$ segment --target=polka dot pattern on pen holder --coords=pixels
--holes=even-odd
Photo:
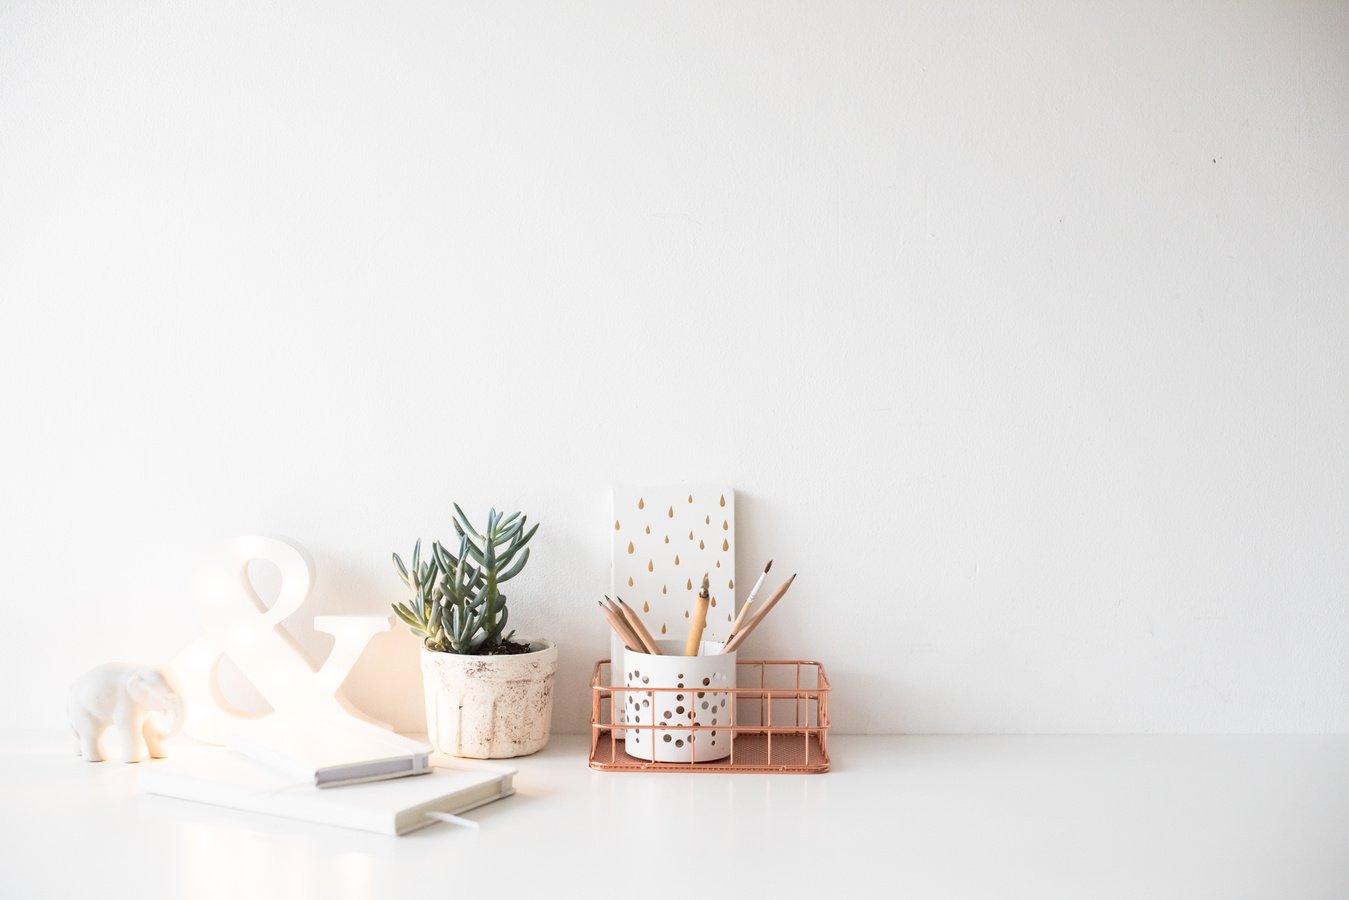
[[[656,642],[664,655],[654,655],[625,649],[623,659],[624,684],[627,688],[621,701],[626,724],[625,751],[630,756],[657,762],[703,762],[723,759],[730,755],[732,736],[730,729],[732,694],[725,690],[736,688],[736,653],[722,654],[720,642],[703,641],[700,657],[683,656],[683,641],[668,640]]]

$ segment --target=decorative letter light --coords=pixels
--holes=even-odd
[[[284,539],[255,536],[232,539],[215,551],[201,573],[195,590],[207,634],[184,649],[172,664],[188,702],[186,733],[210,743],[224,743],[233,729],[257,717],[247,716],[224,700],[216,681],[218,663],[226,655],[273,708],[273,715],[301,718],[350,716],[377,725],[345,704],[337,692],[371,638],[389,628],[387,614],[320,616],[313,619],[315,629],[332,635],[336,642],[318,671],[279,624],[302,607],[314,581],[313,561],[301,547]],[[248,579],[248,564],[256,559],[271,562],[281,571],[281,582],[277,600],[269,609],[262,607]]]

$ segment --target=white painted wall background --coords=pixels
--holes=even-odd
[[[834,675],[836,727],[849,732],[1342,731],[1349,728],[1349,7],[1339,3],[951,4],[811,3],[7,3],[0,5],[0,268],[3,400],[1,725],[57,724],[68,679],[105,658],[165,658],[197,631],[185,593],[192,555],[217,535],[261,531],[294,535],[317,557],[319,611],[377,610],[399,595],[388,552],[449,531],[447,505],[523,507],[545,524],[515,611],[521,623],[562,643],[558,729],[584,729],[588,668],[606,645],[593,600],[607,585],[610,482],[727,481],[739,488],[740,583],[770,554],[799,585],[753,642],[759,652],[821,658]],[[411,638],[378,642],[348,683],[357,702],[408,727],[420,716]]]

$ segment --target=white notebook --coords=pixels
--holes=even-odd
[[[428,745],[357,720],[287,720],[277,715],[241,727],[228,739],[231,749],[273,768],[294,782],[305,782],[321,788],[423,774],[430,770]]]
[[[139,774],[143,792],[289,818],[400,836],[440,820],[436,814],[457,815],[514,793],[512,782],[516,770],[492,764],[469,763],[463,768],[435,767],[425,776],[361,783],[321,790],[309,784],[300,785],[273,770],[226,748],[150,762]]]

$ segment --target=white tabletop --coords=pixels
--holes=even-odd
[[[558,736],[543,753],[516,761],[518,795],[468,814],[482,825],[478,831],[440,824],[400,839],[272,818],[137,793],[135,765],[84,763],[61,734],[2,734],[0,893],[4,898],[409,898],[496,898],[611,894],[621,898],[725,896],[907,896],[914,897],[1349,898],[1349,737],[833,737],[833,771],[823,775],[610,774],[587,769],[583,736]]]

